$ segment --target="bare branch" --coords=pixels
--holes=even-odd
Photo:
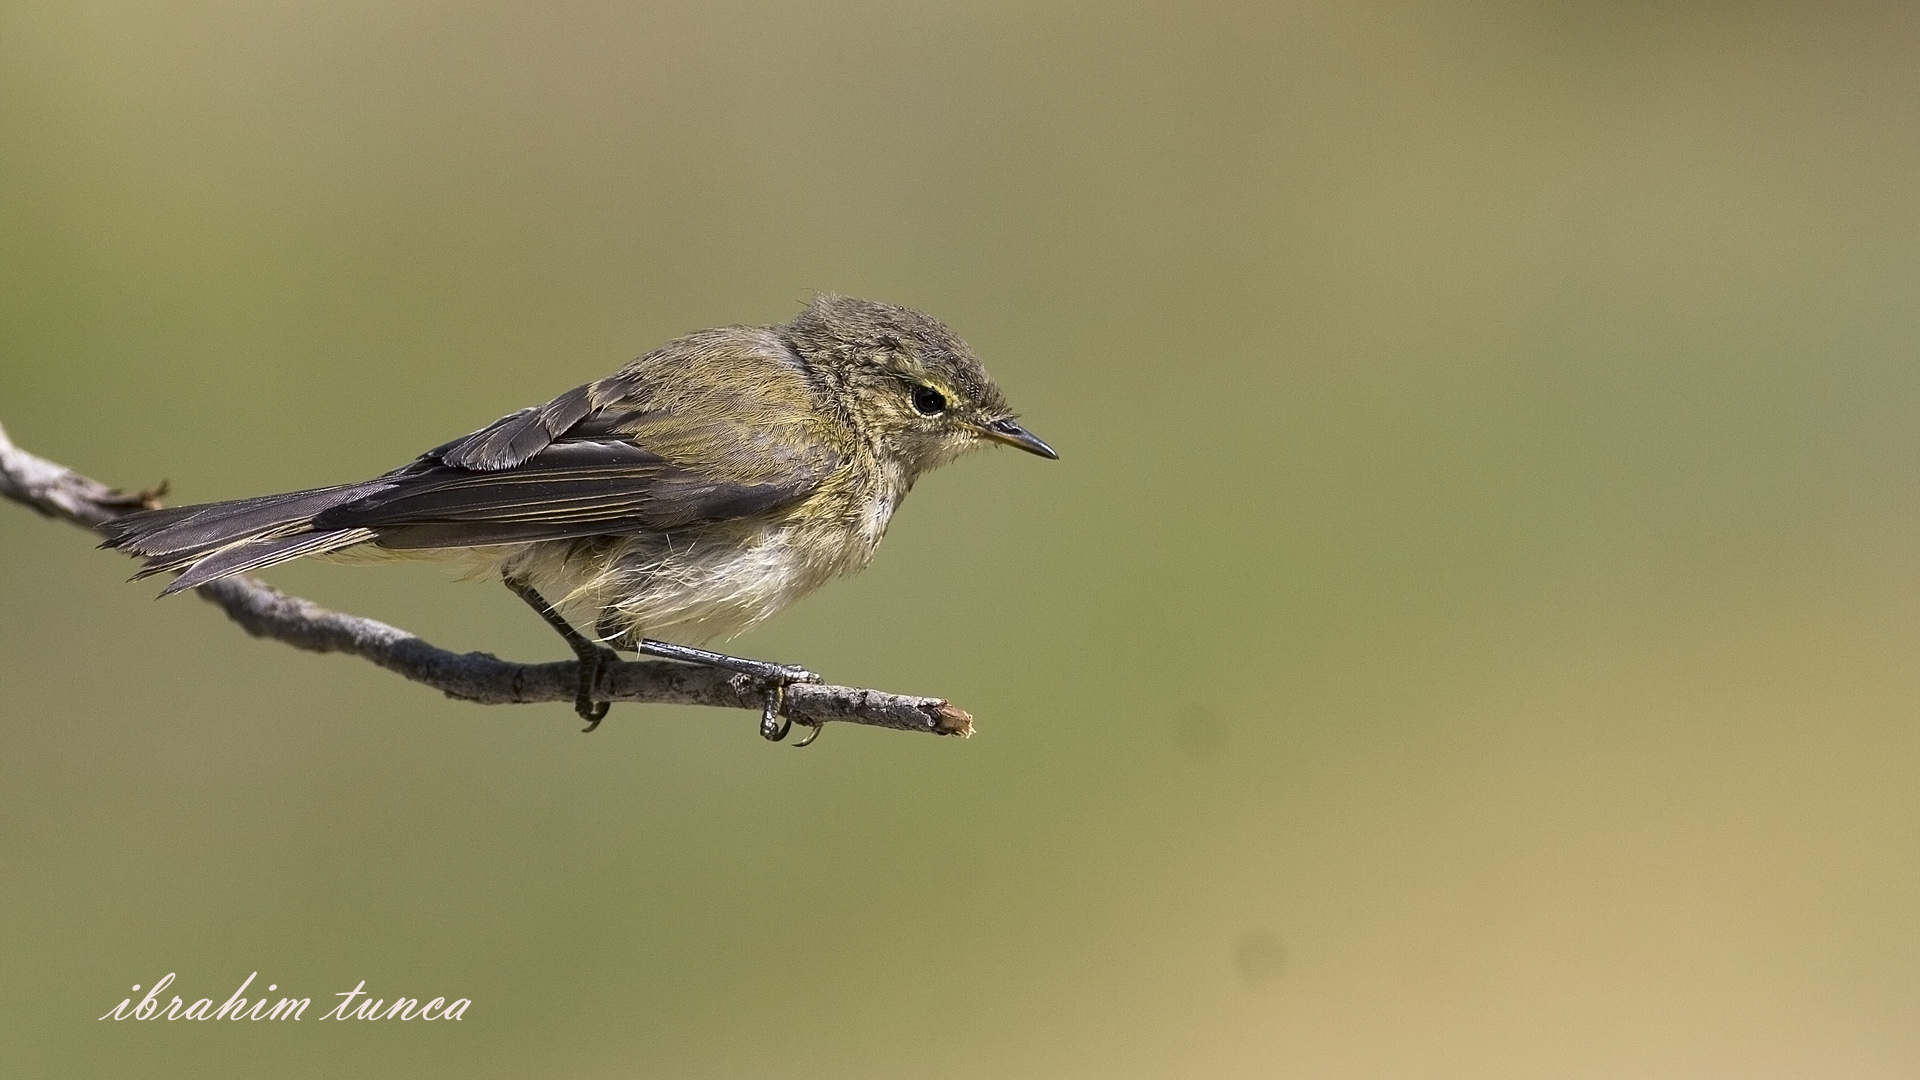
[[[400,629],[369,619],[332,611],[272,588],[252,577],[236,575],[194,590],[255,636],[274,639],[310,652],[347,652],[457,699],[487,704],[573,701],[578,669],[575,661],[523,665],[478,652],[459,654],[444,650]],[[135,494],[122,492],[17,448],[0,426],[0,494],[48,516],[91,529],[129,510],[155,505],[165,486]],[[869,689],[799,683],[787,687],[785,714],[797,723],[812,725],[841,721],[902,730],[965,736],[972,734],[971,716],[942,699],[897,695]],[[611,664],[605,673],[604,697],[616,701],[701,705],[759,711],[765,701],[760,688],[745,677],[685,664],[650,661]]]

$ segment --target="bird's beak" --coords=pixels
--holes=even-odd
[[[1045,442],[1020,426],[1010,418],[987,422],[979,429],[986,437],[1049,459],[1058,459],[1058,454]]]

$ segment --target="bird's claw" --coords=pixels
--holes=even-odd
[[[579,653],[579,678],[574,705],[577,715],[588,723],[581,731],[586,734],[594,731],[610,710],[611,701],[596,700],[594,692],[607,664],[620,662],[618,655],[609,649],[596,647],[591,650]]]
[[[786,703],[787,687],[794,683],[818,683],[822,681],[819,675],[807,669],[789,665],[768,665],[770,670],[765,683],[763,712],[760,731],[764,739],[774,742],[783,741],[791,731],[792,720],[781,715]],[[818,735],[820,728],[815,723],[812,733],[795,745],[801,747],[811,744]]]
[[[820,682],[820,677],[801,667],[786,667],[780,664],[780,674],[766,680],[766,707],[760,710],[760,737],[769,742],[781,742],[793,728],[793,720],[779,715],[787,705],[787,687],[794,682]],[[794,746],[810,746],[820,735],[820,724],[805,724],[814,730]]]
[[[765,690],[765,702],[760,730],[763,737],[772,742],[780,742],[786,738],[791,728],[791,720],[780,716],[785,701],[786,681],[772,680]]]

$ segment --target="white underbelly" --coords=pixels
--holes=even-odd
[[[516,568],[586,628],[607,623],[619,631],[691,645],[736,635],[780,611],[834,577],[864,567],[873,550],[862,529],[845,544],[826,546],[801,542],[790,530],[770,530],[744,543],[733,537],[691,541],[675,536],[670,547],[656,540],[632,542],[588,563],[536,544],[516,561]]]

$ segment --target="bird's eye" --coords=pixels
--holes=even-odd
[[[927,416],[937,415],[946,409],[948,401],[938,390],[922,384],[914,389],[912,397],[913,407],[921,414]]]

